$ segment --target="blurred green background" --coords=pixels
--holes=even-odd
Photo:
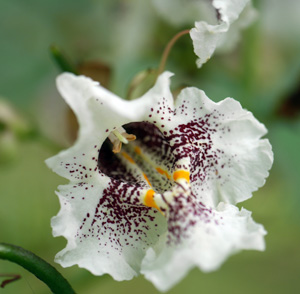
[[[193,27],[193,22],[174,26],[154,8],[152,1],[48,0],[0,0],[0,214],[0,242],[13,243],[34,252],[54,265],[70,282],[77,293],[159,293],[143,276],[127,282],[116,282],[108,276],[94,277],[88,271],[75,267],[63,269],[53,262],[55,254],[63,248],[66,242],[63,238],[52,238],[50,220],[59,210],[58,200],[54,193],[57,186],[66,182],[46,168],[44,160],[71,144],[70,121],[67,108],[55,89],[55,77],[60,73],[49,53],[49,45],[55,44],[62,48],[72,63],[77,66],[91,62],[101,62],[100,69],[106,64],[106,77],[109,81],[109,88],[120,96],[125,97],[130,82],[137,73],[145,69],[157,67],[165,45],[179,30]],[[237,48],[226,54],[216,54],[202,69],[197,69],[191,41],[187,35],[179,40],[172,51],[166,68],[176,74],[172,81],[174,90],[184,85],[192,85],[203,89],[211,99],[217,101],[229,96],[238,100],[268,127],[269,131],[267,136],[273,146],[275,161],[266,185],[254,194],[253,198],[240,205],[252,211],[255,221],[263,224],[268,232],[266,238],[267,250],[263,252],[246,251],[229,258],[219,271],[203,275],[198,269],[192,270],[185,279],[167,293],[300,293],[300,143],[300,1],[261,0],[254,3],[259,12],[259,18],[252,26],[243,32]],[[22,279],[5,287],[0,292],[6,294],[49,293],[49,289],[32,275],[16,265],[0,260],[0,273],[17,273],[22,275]],[[15,113],[7,118],[8,109]]]

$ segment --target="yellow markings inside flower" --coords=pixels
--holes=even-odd
[[[120,154],[128,161],[132,164],[136,164],[136,163],[132,157],[127,153],[123,151]],[[146,174],[146,173],[143,172],[142,175],[150,187],[152,187],[152,186]]]
[[[141,155],[142,151],[141,153],[141,148],[137,146],[136,146],[134,150],[136,154],[137,153],[139,155]]]
[[[151,189],[149,191],[148,189],[144,197],[144,205],[146,205],[146,206],[155,208],[160,211],[160,209],[157,205],[154,199],[155,191]]]
[[[149,185],[150,186],[152,186],[146,174],[144,173],[143,172],[143,176]]]
[[[187,181],[189,184],[190,180],[190,172],[185,170],[178,170],[173,173],[173,177],[174,181],[179,181],[177,180],[183,179]]]
[[[123,151],[122,153],[121,151],[121,154],[124,158],[130,162],[130,163],[135,164],[135,162],[129,154]]]
[[[170,180],[171,178],[167,171],[164,170],[159,167],[157,167],[156,170],[158,173],[165,176]]]

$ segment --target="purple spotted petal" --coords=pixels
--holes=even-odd
[[[193,88],[185,88],[174,102],[169,87],[171,74],[166,72],[159,77],[155,86],[140,98],[132,101],[124,101],[87,78],[64,73],[58,79],[58,87],[62,95],[75,113],[80,124],[79,138],[74,146],[47,160],[47,165],[60,175],[68,179],[70,183],[57,188],[62,210],[52,220],[53,236],[64,236],[68,241],[66,248],[57,254],[56,260],[63,266],[79,265],[97,275],[108,273],[117,280],[130,279],[141,272],[160,289],[167,289],[184,276],[188,269],[195,265],[206,271],[216,269],[231,254],[241,249],[262,249],[264,230],[251,219],[250,214],[231,205],[251,197],[251,193],[263,184],[273,160],[271,147],[268,141],[260,138],[266,133],[265,127],[256,120],[250,112],[243,110],[238,102],[228,98],[219,103],[214,103],[200,90]],[[125,138],[135,135],[137,140],[129,141]],[[115,142],[121,148],[119,153],[115,146]],[[170,274],[175,267],[177,274]]]
[[[187,228],[181,243],[169,243],[167,236],[155,247],[149,249],[146,256],[143,260],[141,272],[161,291],[167,291],[179,281],[195,266],[199,267],[202,271],[207,272],[218,269],[228,256],[243,249],[249,249],[264,250],[265,247],[263,238],[266,233],[263,227],[257,224],[252,220],[250,212],[244,209],[240,211],[236,207],[229,204],[220,203],[216,210],[207,209],[195,201],[193,206],[198,209],[194,212],[189,222],[185,221]],[[181,213],[180,217],[175,215],[171,219],[173,229],[177,221],[181,223],[185,213]],[[191,205],[189,205],[188,213],[191,214]],[[181,225],[178,231],[182,230]]]

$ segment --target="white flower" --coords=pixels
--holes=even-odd
[[[79,136],[74,146],[47,160],[47,164],[58,174],[68,179],[70,183],[59,187],[60,211],[52,220],[53,236],[64,236],[68,241],[67,247],[57,255],[56,260],[64,267],[77,264],[98,276],[107,273],[117,280],[128,280],[142,272],[159,290],[167,290],[184,276],[190,268],[197,266],[204,271],[216,270],[228,256],[242,249],[252,249],[263,250],[265,230],[253,221],[248,210],[235,208],[234,204],[250,198],[253,191],[264,184],[273,160],[271,147],[267,139],[259,139],[266,134],[266,128],[254,118],[250,112],[243,110],[238,102],[230,98],[218,103],[212,102],[203,91],[193,88],[185,88],[174,102],[169,86],[169,79],[172,74],[165,72],[158,79],[154,87],[138,100],[124,101],[88,78],[65,73],[58,77],[57,83],[60,93],[76,114],[80,125]]]
[[[227,50],[232,49],[238,40],[239,31],[249,25],[256,17],[256,13],[251,4],[251,0],[211,0],[212,5],[215,9],[216,16],[218,23],[216,24],[209,24],[205,21],[200,21],[195,23],[195,27],[190,31],[190,35],[193,41],[194,51],[199,58],[197,61],[198,68],[199,67],[210,59],[216,48]]]
[[[239,35],[241,30],[249,26],[257,18],[257,11],[253,8],[251,0],[163,0],[152,0],[153,4],[160,15],[172,25],[177,26],[186,26],[195,22],[195,27],[191,29],[190,33],[193,43],[195,53],[199,58],[196,64],[200,67],[209,60],[216,49],[219,52],[227,52],[234,48],[239,39]]]

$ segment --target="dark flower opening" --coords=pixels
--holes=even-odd
[[[101,147],[98,158],[98,167],[103,173],[111,178],[121,181],[132,183],[139,186],[151,186],[156,192],[161,193],[170,189],[173,185],[172,174],[176,160],[172,153],[170,145],[160,130],[153,124],[146,122],[134,122],[123,126],[127,133],[136,135],[136,140],[123,145],[120,153],[114,154],[112,151],[112,144],[107,138]]]

